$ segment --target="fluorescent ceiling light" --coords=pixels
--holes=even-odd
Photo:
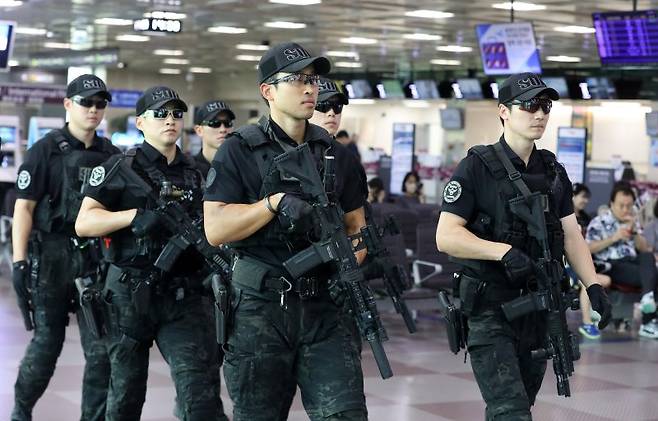
[[[95,25],[96,24],[102,25],[121,26],[128,26],[133,25],[133,20],[117,18],[99,18],[94,20]]]
[[[267,22],[263,25],[270,28],[285,29],[302,29],[306,27],[306,24],[302,23],[295,22],[281,21],[275,21],[271,22]]]
[[[377,40],[372,38],[358,37],[348,37],[346,38],[342,38],[341,37],[340,42],[348,44],[370,45],[375,44],[378,42]]]
[[[237,44],[235,48],[240,50],[259,51],[266,51],[270,48],[268,45],[254,44]]]
[[[456,66],[461,65],[461,61],[457,60],[447,59],[433,59],[429,61],[432,64],[441,65],[452,66]]]
[[[558,62],[563,62],[574,63],[581,62],[582,59],[579,57],[560,55],[556,56],[547,56],[546,59],[547,61]]]
[[[212,72],[212,69],[207,67],[190,67],[189,70],[189,72],[194,73],[198,73],[207,74]]]
[[[18,34],[27,35],[46,35],[48,30],[41,28],[23,27],[19,26],[15,28],[15,32]]]
[[[436,47],[437,52],[438,51],[449,52],[461,53],[472,52],[473,48],[471,47],[462,46],[458,45],[448,45],[446,46],[440,46]]]
[[[20,65],[19,61],[15,60],[9,60],[8,62],[8,66],[11,67],[15,67]]]
[[[570,26],[562,26],[554,27],[554,30],[560,32],[570,33],[585,34],[594,33],[596,32],[594,28],[590,27],[572,25]]]
[[[513,6],[514,11],[534,11],[545,10],[547,6],[537,4],[519,1],[511,2],[497,3],[492,5],[493,8],[507,10],[511,10]]]
[[[247,32],[246,28],[237,27],[225,26],[214,26],[208,28],[208,32],[216,33],[229,34],[242,34]]]
[[[359,58],[359,54],[355,52],[347,51],[339,51],[335,50],[333,51],[329,51],[326,53],[328,56],[337,57],[358,59]]]
[[[161,19],[180,20],[184,19],[188,16],[183,13],[170,12],[162,11],[156,11],[144,13],[144,17],[148,17],[157,19]]]
[[[269,0],[270,3],[280,4],[297,5],[302,6],[319,4],[323,1],[321,0]]]
[[[414,33],[412,34],[404,34],[403,37],[404,39],[422,41],[437,41],[443,38],[439,35],[428,34],[422,33]]]
[[[421,9],[417,10],[405,12],[405,15],[409,17],[427,18],[432,19],[440,19],[454,17],[454,13],[432,10]]]
[[[237,60],[242,61],[260,61],[260,58],[262,57],[255,55],[238,55],[234,58]]]
[[[0,0],[0,7],[17,7],[22,5],[23,3],[22,1],[10,0]]]
[[[163,56],[180,56],[184,55],[184,51],[180,50],[179,50],[158,49],[157,49],[153,51],[153,54]]]
[[[46,42],[42,45],[46,48],[61,49],[69,49],[71,48],[71,44],[67,43],[51,42]]]
[[[127,42],[146,42],[150,40],[150,37],[145,35],[125,34],[121,35],[117,35],[115,39],[118,41]]]
[[[350,99],[349,101],[350,105],[371,105],[375,104],[375,100],[373,99]]]
[[[165,58],[163,61],[163,63],[167,64],[180,65],[185,65],[189,64],[189,60],[188,59],[170,58]]]
[[[159,71],[159,73],[164,74],[170,74],[174,75],[181,74],[181,70],[180,69],[168,68],[161,68]]]
[[[358,68],[362,67],[362,63],[356,62],[346,62],[340,61],[333,64],[337,67],[350,68]]]

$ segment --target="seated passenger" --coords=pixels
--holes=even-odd
[[[641,229],[633,213],[633,205],[636,197],[630,186],[624,183],[617,183],[612,191],[610,198],[610,210],[594,218],[587,228],[586,239],[589,244],[590,250],[596,259],[609,262],[611,266],[608,274],[615,283],[630,285],[641,286],[643,294],[641,300],[642,322],[639,332],[639,336],[658,339],[658,325],[656,321],[656,304],[654,299],[658,277],[653,253],[647,241],[641,234]]]
[[[575,214],[584,236],[588,225],[592,218],[585,210],[591,195],[589,188],[585,185],[580,183],[573,184],[573,196],[572,198]],[[592,322],[591,305],[589,298],[583,285],[581,283],[580,292],[580,300],[582,315],[582,324],[579,328],[579,332],[584,336],[590,339],[596,339],[600,338],[600,333],[596,324]],[[611,283],[610,277],[606,275],[597,273],[597,282],[605,288],[609,287]]]
[[[417,172],[413,171],[414,172],[408,172],[404,177],[401,189],[403,194],[403,195],[396,198],[397,202],[407,202],[413,204],[421,204],[426,203],[426,198],[422,191],[423,185]]]
[[[368,181],[368,202],[372,204],[373,203],[384,203],[387,199],[387,193],[385,189],[383,181],[380,178],[376,177]]]

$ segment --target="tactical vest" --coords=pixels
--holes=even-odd
[[[47,194],[37,205],[34,215],[34,228],[44,232],[54,232],[74,235],[74,226],[84,195],[84,191],[92,169],[106,161],[112,155],[104,148],[100,151],[85,149],[72,149],[62,129],[52,130],[44,141],[54,142],[56,149],[62,158],[62,179],[61,192],[56,199]],[[103,140],[109,142],[104,137]]]
[[[269,126],[267,118],[263,117],[258,123],[241,127],[231,134],[239,138],[242,145],[249,149],[257,166],[262,182],[261,190],[257,196],[248,197],[247,199],[250,204],[258,202],[269,195],[281,192],[294,194],[301,197],[301,190],[297,180],[287,180],[282,178],[274,165],[274,158],[288,150],[294,149],[294,147],[278,140]],[[280,224],[277,217],[272,221],[248,238],[231,243],[230,246],[236,248],[245,248],[257,246],[274,247],[281,247],[282,243],[287,244],[290,249],[294,251],[307,247],[312,239],[289,233]],[[309,145],[318,165],[318,170],[323,173],[322,165],[325,154],[330,155],[332,139],[325,130],[313,124],[308,124],[305,138],[310,139]],[[312,221],[300,221],[298,225],[308,224],[307,235],[312,231]]]
[[[104,239],[102,248],[105,259],[110,262],[128,261],[140,258],[150,261],[155,261],[169,240],[167,232],[159,232],[160,235],[143,238],[137,238],[123,230],[112,234]],[[141,194],[146,200],[145,209],[157,209],[157,201],[163,181],[168,181],[164,173],[147,160],[143,154],[137,154],[137,147],[125,152],[124,156],[108,172],[107,178],[116,171],[132,172],[135,177],[143,180],[138,186],[141,190]],[[183,191],[183,196],[181,203],[187,212],[194,218],[200,217],[202,213],[201,208],[192,206],[195,202],[199,203],[202,199],[201,175],[187,156],[183,156],[186,165],[183,173],[184,186],[175,186]]]
[[[533,259],[541,258],[541,251],[536,241],[529,237],[526,223],[522,221],[510,211],[509,201],[522,195],[512,180],[519,176],[525,183],[531,192],[540,192],[546,196],[548,200],[545,216],[550,249],[552,258],[561,262],[564,254],[564,235],[558,211],[558,200],[563,196],[562,185],[559,175],[564,170],[557,162],[554,154],[546,150],[538,150],[546,170],[546,174],[522,174],[518,172],[511,177],[496,153],[493,145],[478,145],[469,150],[468,155],[472,154],[478,157],[486,167],[494,179],[497,196],[495,208],[486,213],[480,212],[473,220],[468,222],[466,227],[480,238],[491,241],[509,244],[524,251]],[[499,262],[475,261],[470,260],[477,263],[472,266],[468,265],[477,271],[482,278],[486,278],[491,270],[500,271]],[[500,151],[505,154],[501,147]]]

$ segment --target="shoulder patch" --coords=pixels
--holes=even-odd
[[[210,168],[210,169],[207,174],[206,181],[206,188],[209,188],[214,183],[216,176],[216,172],[214,168]]]
[[[102,166],[98,166],[94,168],[93,169],[89,178],[89,185],[93,187],[97,187],[99,185],[104,181],[106,173],[105,170],[106,169]]]
[[[31,183],[31,177],[30,173],[26,170],[22,170],[18,175],[17,180],[17,187],[21,190],[25,190]]]
[[[443,198],[444,202],[449,203],[453,203],[458,200],[462,193],[462,188],[461,184],[457,181],[452,180],[444,187]]]

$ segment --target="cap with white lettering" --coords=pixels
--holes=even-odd
[[[328,74],[331,68],[330,61],[325,57],[321,56],[313,57],[307,50],[297,43],[288,42],[276,45],[270,48],[261,58],[259,62],[258,69],[259,83],[263,83],[269,78],[279,72],[286,72],[293,73],[299,71],[312,64],[316,75],[324,75]]]
[[[559,95],[556,90],[547,86],[538,74],[532,73],[522,73],[513,75],[504,81],[499,89],[498,98],[499,104],[503,104],[508,103],[514,100],[525,101],[536,97],[542,94],[546,94],[552,100],[559,100]]]
[[[136,103],[136,115],[138,116],[142,114],[147,110],[151,109],[152,110],[161,108],[171,102],[172,102],[183,111],[187,112],[188,108],[186,104],[173,89],[162,86],[155,86],[157,87],[152,87],[146,90]]]
[[[79,96],[87,98],[96,95],[103,97],[109,101],[112,101],[112,97],[105,84],[99,77],[91,74],[84,74],[79,76],[69,83],[67,87],[66,96],[67,98],[71,98],[75,96]]]

